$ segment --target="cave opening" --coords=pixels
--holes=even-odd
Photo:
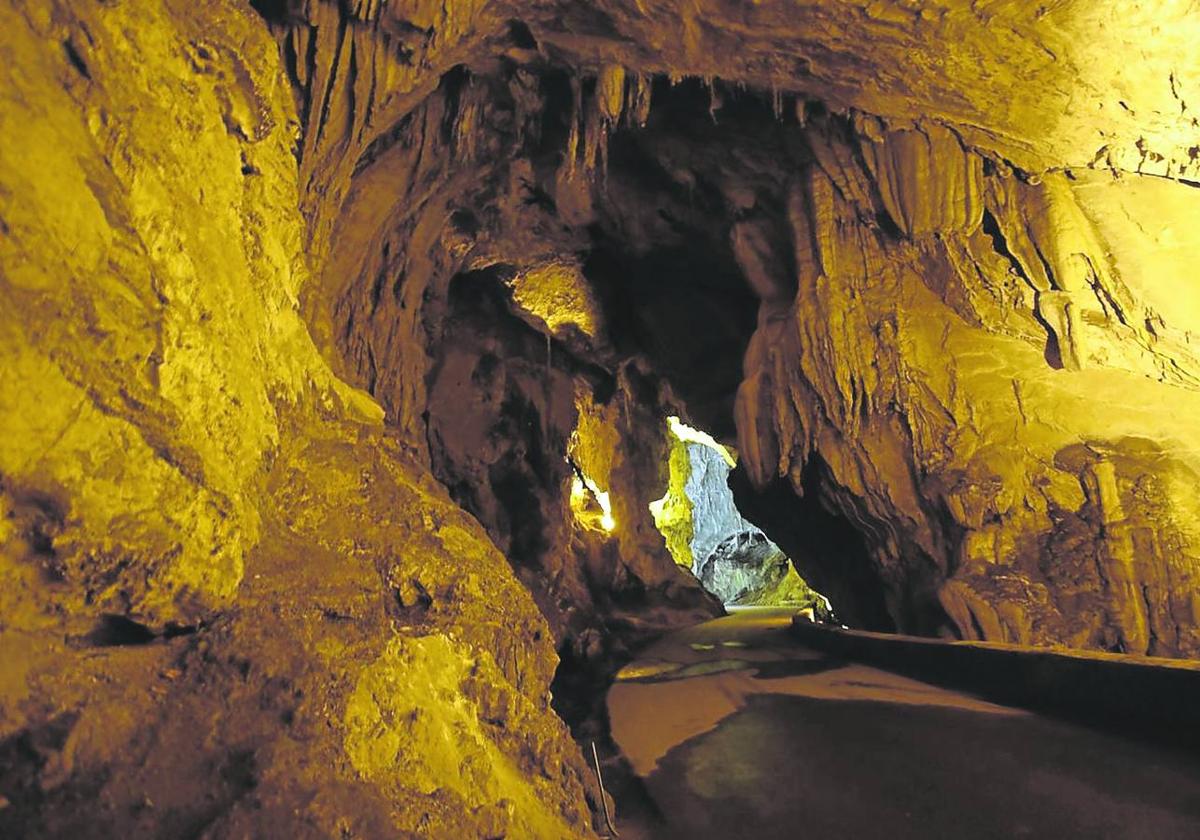
[[[692,573],[727,609],[742,607],[790,607],[812,619],[832,621],[834,612],[828,599],[810,587],[797,572],[791,559],[756,525],[743,516],[728,482],[737,463],[735,450],[718,442],[710,435],[684,423],[674,415],[666,421],[670,442],[667,470],[669,476],[666,494],[650,503],[650,510],[676,564]]]
[[[371,190],[387,187],[395,214],[353,255],[363,263],[332,305],[342,355],[386,408],[391,426],[429,456],[432,471],[456,503],[479,521],[533,597],[559,647],[555,706],[573,727],[585,722],[614,672],[655,635],[746,605],[784,605],[829,619],[829,601],[808,586],[802,563],[832,579],[841,576],[846,560],[807,549],[836,541],[779,529],[794,544],[788,552],[756,525],[758,498],[735,500],[727,485],[735,456],[723,444],[737,440],[736,401],[753,337],[784,314],[798,282],[788,185],[814,161],[802,119],[832,119],[814,103],[791,101],[787,109],[767,91],[696,78],[626,77],[623,113],[595,117],[607,81],[551,65],[533,69],[507,65],[482,76],[459,66],[411,119],[411,139],[374,150],[357,168],[365,212],[376,212]],[[864,550],[852,589],[881,588]],[[689,537],[654,520],[687,509]],[[649,110],[631,113],[640,95],[649,95]],[[459,156],[462,173],[446,165],[447,155]]]

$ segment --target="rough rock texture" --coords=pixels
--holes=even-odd
[[[735,533],[713,549],[701,574],[701,581],[708,590],[718,594],[727,606],[788,606],[800,609],[810,609],[823,618],[828,617],[828,607],[824,599],[810,588],[797,573],[790,559],[759,531]]]
[[[648,505],[662,479],[666,442],[651,406],[638,403],[642,376],[632,367],[622,368],[614,378],[598,368],[585,369],[568,352],[549,350],[543,337],[507,311],[501,288],[489,274],[461,275],[451,284],[450,301],[435,351],[439,357],[431,375],[428,414],[429,444],[434,472],[460,504],[478,517],[533,594],[561,645],[561,654],[573,662],[609,663],[628,654],[628,645],[649,632],[709,616],[720,609],[689,575],[676,568],[652,522]],[[571,482],[581,475],[612,499],[613,530],[575,515],[569,502]]]
[[[1125,282],[1065,172],[1031,176],[963,145],[958,132],[930,123],[896,129],[869,117],[840,118],[806,106],[803,118],[773,116],[773,103],[726,88],[660,84],[643,128],[623,129],[590,147],[587,121],[575,141],[573,104],[566,136],[568,173],[535,164],[547,201],[525,203],[563,220],[537,247],[579,249],[586,221],[594,255],[583,264],[612,342],[633,341],[690,405],[719,417],[721,402],[690,381],[677,357],[695,323],[737,323],[728,318],[697,321],[698,311],[669,290],[675,240],[717,242],[707,269],[688,272],[708,296],[733,293],[726,271],[761,299],[759,326],[747,354],[736,425],[750,478],[760,487],[781,474],[801,493],[811,475],[817,502],[855,531],[859,557],[805,560],[804,574],[842,606],[869,626],[1180,654],[1194,652],[1193,563],[1185,531],[1193,517],[1185,480],[1188,431],[1135,413],[1169,386],[1187,400],[1193,375],[1186,326],[1175,327]],[[1106,389],[1127,399],[1141,389],[1146,395],[1118,418],[1071,402]],[[1124,437],[1160,440],[1153,460],[1138,451],[1124,469],[1100,467]],[[634,312],[654,312],[647,288],[672,295],[649,331],[612,302],[639,295]],[[569,176],[573,141],[598,170],[583,196]],[[1141,500],[1098,515],[1104,495],[1125,482]],[[1156,487],[1146,483],[1173,450],[1183,458]],[[737,346],[746,334],[733,331],[725,346],[717,338],[696,348]],[[1140,537],[1112,539],[1118,521]],[[656,281],[635,280],[645,265]]]
[[[516,317],[547,339],[547,371],[559,356],[614,377],[633,358],[656,384],[641,405],[654,412],[679,404],[702,426],[739,442],[751,483],[766,492],[778,476],[804,497],[771,533],[791,555],[812,555],[802,571],[851,619],[868,626],[1179,654],[1195,652],[1197,619],[1188,402],[1195,390],[1188,315],[1167,316],[1148,247],[1120,216],[1141,178],[1082,175],[1080,167],[1189,177],[1197,156],[1188,99],[1196,59],[1181,47],[1196,25],[1179,4],[1111,9],[1069,2],[1034,11],[1019,3],[913,9],[898,3],[658,5],[652,10],[618,0],[596,4],[359,7],[330,23],[330,5],[310,2],[274,22],[293,81],[325,141],[356,162],[337,171],[302,158],[328,182],[304,182],[319,279],[306,289],[307,309],[337,369],[378,396],[396,430],[422,453],[437,421],[426,388],[441,363],[438,332],[455,276],[483,272],[510,291]],[[409,69],[383,72],[374,57],[394,36],[405,45],[388,59],[428,68],[421,84]],[[538,458],[549,464],[563,448],[550,437]],[[327,51],[300,47],[332,37],[337,73]],[[1176,421],[1157,408],[1166,400],[1181,407]],[[547,318],[550,305],[572,311],[569,319]],[[1098,411],[1096,396],[1129,410]],[[497,518],[488,531],[504,544],[504,526]],[[486,499],[471,509],[488,521]]]
[[[548,704],[555,659],[550,629],[483,531],[378,425],[382,413],[368,397],[338,382],[321,359],[297,311],[297,293],[308,277],[293,145],[297,122],[275,48],[259,18],[237,3],[17,4],[0,11],[4,82],[0,89],[0,413],[5,434],[0,449],[0,832],[8,836],[587,836],[591,830],[579,753]]]
[[[668,483],[665,495],[651,503],[651,510],[656,527],[663,535],[668,549],[677,565],[690,570],[694,569],[697,560],[691,548],[696,528],[693,518],[693,504],[686,491],[692,480],[691,444],[672,434],[669,439],[668,470]]]
[[[9,835],[562,837],[589,834],[583,766],[547,696],[559,646],[574,676],[605,668],[643,633],[719,610],[673,563],[646,506],[669,486],[663,418],[675,413],[739,446],[738,501],[854,625],[1190,657],[1200,655],[1200,508],[1196,499],[1200,313],[1190,289],[1198,170],[1196,16],[1188,3],[992,3],[466,0],[71,3],[0,2],[0,669],[0,830]],[[610,500],[613,529],[573,514],[570,488],[584,477]]]
[[[715,549],[731,536],[755,534],[759,529],[741,517],[727,483],[730,468],[720,454],[708,446],[692,443],[687,446],[690,470],[684,492],[692,504],[693,536],[690,548],[694,557],[693,572],[700,576]]]
[[[333,245],[319,285],[334,341],[334,355],[347,375],[378,398],[398,436],[428,463],[456,500],[479,519],[536,598],[570,666],[607,671],[648,633],[720,613],[720,606],[690,576],[676,568],[647,510],[666,478],[661,417],[679,405],[664,377],[691,362],[680,355],[664,364],[645,359],[642,337],[626,320],[654,314],[636,307],[626,312],[611,303],[623,290],[596,284],[582,257],[592,245],[594,167],[559,165],[586,112],[571,99],[573,80],[560,70],[539,66],[540,75],[509,61],[485,77],[459,67],[359,161],[332,236]],[[616,527],[611,535],[585,527],[572,516],[567,499],[577,467],[612,495]],[[728,427],[742,338],[720,355],[727,379],[718,395]],[[603,416],[592,425],[607,447],[591,448],[592,465],[581,464],[570,450],[590,412]],[[498,45],[521,57],[521,36],[508,33]],[[752,324],[753,299],[742,290],[744,333]],[[608,214],[617,219],[640,195],[630,193]],[[647,289],[669,307],[671,291]],[[704,400],[708,378],[692,373]],[[739,283],[731,259],[725,260],[734,284]]]
[[[1200,58],[1191,47],[1200,33],[1200,22],[1189,0],[1136,0],[1114,4],[1074,0],[1039,4],[1013,0],[966,4],[957,1],[853,0],[798,2],[794,0],[672,0],[651,4],[636,0],[600,0],[589,3],[545,3],[530,11],[535,34],[574,61],[594,66],[619,65],[641,73],[725,79],[777,95],[792,94],[826,103],[832,110],[870,113],[900,124],[926,119],[955,127],[973,145],[1001,155],[1028,171],[1097,164],[1133,172],[1195,179],[1200,172],[1197,142]]]
[[[789,189],[799,287],[789,312],[763,322],[746,356],[746,379],[739,394],[739,427],[747,476],[760,488],[779,475],[856,525],[883,585],[887,613],[898,628],[935,631],[939,604],[960,636],[1182,655],[1196,655],[1195,509],[1188,406],[1195,400],[1193,360],[1185,333],[1173,333],[1123,280],[1065,173],[1025,179],[998,163],[963,165],[968,152],[934,128],[925,143],[831,120],[814,139],[814,162]],[[945,169],[946,173],[909,182],[906,167]],[[1154,408],[1169,398],[1179,415]],[[850,165],[856,148],[867,165]]]

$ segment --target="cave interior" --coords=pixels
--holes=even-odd
[[[569,0],[94,2],[0,0],[0,588],[0,832],[12,836],[588,837],[603,829],[607,803],[585,745],[600,743],[609,773],[629,772],[610,735],[604,697],[616,674],[654,639],[742,607],[775,605],[848,630],[1180,660],[1200,660],[1200,309],[1191,221],[1200,209],[1199,16],[1177,4],[1020,3]]]

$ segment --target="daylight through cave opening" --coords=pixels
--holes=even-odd
[[[734,472],[752,486],[738,497],[747,517],[767,529],[745,528],[717,557],[754,556],[790,581],[815,581],[848,623],[873,629],[936,629],[946,616],[925,579],[897,594],[892,545],[881,545],[893,513],[844,486],[846,478],[807,469],[823,462],[811,435],[825,401],[836,418],[865,411],[866,378],[851,373],[850,394],[818,391],[780,413],[766,406],[763,346],[777,343],[802,358],[816,352],[818,383],[787,386],[798,396],[810,387],[843,389],[846,361],[858,364],[860,323],[831,350],[820,331],[832,302],[811,298],[816,273],[837,268],[832,250],[889,241],[902,233],[877,203],[873,171],[863,167],[856,124],[801,96],[782,101],[770,91],[708,79],[639,76],[532,61],[477,72],[456,66],[406,120],[403,131],[362,155],[343,212],[345,218],[334,240],[328,306],[339,356],[387,410],[389,425],[418,452],[428,452],[433,473],[461,506],[480,521],[549,621],[562,663],[559,672],[607,673],[651,634],[718,612],[721,604],[784,596],[746,590],[716,562],[676,563],[649,507],[666,492],[676,436],[666,418],[681,415],[748,453],[747,466]],[[834,192],[823,178],[831,160],[842,161]],[[791,443],[786,459],[770,451],[780,434]],[[785,428],[764,428],[763,413],[776,414]],[[781,517],[774,516],[773,479],[779,479]],[[812,418],[790,417],[801,407],[819,412]]]
[[[790,558],[739,510],[727,480],[736,463],[736,453],[705,432],[692,428],[675,416],[668,417],[666,423],[670,438],[667,492],[648,506],[675,562],[692,573],[710,593],[719,598],[726,607],[767,606],[793,607],[812,618],[832,619],[832,608],[827,598],[816,592],[799,576]]]

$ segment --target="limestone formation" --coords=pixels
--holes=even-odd
[[[662,532],[675,563],[691,571],[707,590],[728,606],[794,606],[798,608],[826,607],[825,601],[800,578],[789,558],[738,510],[727,480],[735,460],[729,451],[711,438],[671,417],[667,421],[672,440],[668,465],[670,476],[666,495],[650,505],[656,526]]]
[[[309,336],[296,303],[308,269],[293,146],[297,122],[274,44],[257,15],[235,3],[90,4],[7,4],[0,29],[5,78],[0,106],[0,332],[0,417],[0,523],[0,832],[8,836],[276,836],[297,831],[320,836],[587,836],[586,766],[549,704],[555,657],[550,629],[483,531],[384,430],[376,403],[333,377]]]
[[[798,572],[832,601],[840,621],[872,629],[1183,657],[1200,657],[1200,298],[1193,289],[1200,150],[1200,18],[1187,2],[972,3],[577,0],[254,0],[85,2],[0,0],[0,834],[7,836],[590,837],[598,796],[576,740],[606,739],[592,706],[615,667],[652,633],[718,613],[721,605],[671,555],[719,537],[694,511],[658,531],[649,504],[681,489],[681,457],[664,426],[675,415],[739,451],[730,481],[739,507],[796,565],[770,586],[791,591]]]
[[[831,617],[827,600],[810,588],[797,573],[790,559],[760,531],[738,532],[716,546],[699,576],[706,589],[717,594],[728,606],[747,607],[791,607],[799,611],[809,611],[810,617],[827,620]]]
[[[1195,588],[1189,525],[1197,513],[1186,487],[1194,470],[1186,451],[1191,432],[1169,415],[1138,415],[1166,392],[1187,417],[1194,365],[1187,350],[1166,361],[1143,305],[1121,279],[1065,173],[1026,180],[991,162],[981,186],[964,191],[957,176],[941,175],[907,187],[888,167],[928,167],[927,146],[909,144],[911,159],[890,158],[848,173],[814,167],[789,201],[801,274],[791,317],[764,325],[752,340],[739,402],[739,429],[749,477],[761,487],[779,474],[806,493],[805,464],[815,457],[824,465],[820,494],[862,529],[888,594],[887,612],[895,627],[926,632],[937,630],[937,606],[945,610],[953,633],[967,637],[1120,649],[1129,652],[1195,656],[1197,642],[1190,600],[1177,595]],[[951,213],[922,209],[929,203],[960,207],[983,194],[982,225],[974,226],[976,211]],[[890,236],[871,221],[884,209],[902,236]],[[956,148],[937,164],[961,171],[962,151]],[[937,592],[938,604],[925,613],[921,592]],[[855,204],[874,191],[880,198],[881,207]]]

